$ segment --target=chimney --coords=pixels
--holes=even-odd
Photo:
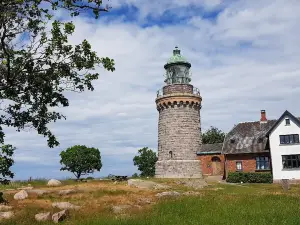
[[[267,121],[266,115],[266,111],[265,110],[261,110],[261,117],[260,122],[262,123],[266,123]]]

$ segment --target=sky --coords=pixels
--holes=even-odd
[[[82,93],[67,93],[70,103],[70,107],[58,109],[68,118],[50,125],[51,129],[61,143],[58,147],[51,149],[47,146],[47,140],[31,129],[19,133],[10,128],[6,128],[6,142],[17,147],[14,158],[16,164],[12,167],[16,179],[41,178],[63,178],[72,177],[72,173],[60,171],[59,152],[76,144],[99,148],[101,153],[103,166],[100,172],[94,173],[95,177],[105,176],[109,174],[130,175],[138,171],[132,160],[139,148],[148,147],[157,151],[157,138],[158,114],[155,103],[156,91],[164,86],[164,65],[171,55],[175,46],[179,47],[183,56],[192,64],[192,84],[199,89],[202,97],[201,122],[202,132],[213,126],[227,132],[239,122],[260,120],[260,110],[264,109],[268,119],[277,119],[286,109],[296,116],[300,116],[299,96],[300,92],[300,0],[154,0],[150,1],[140,0],[111,0],[112,11],[102,14],[97,21],[88,15],[73,19],[77,29],[70,39],[71,43],[75,44],[87,39],[99,56],[111,57],[115,60],[116,70],[112,73],[97,67],[100,77],[94,84],[95,90]]]

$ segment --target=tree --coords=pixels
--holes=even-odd
[[[225,133],[218,129],[218,128],[211,126],[207,131],[202,134],[202,143],[205,144],[221,143],[223,142],[225,137]]]
[[[13,161],[12,156],[16,148],[11,145],[4,145],[1,147],[0,158],[0,175],[1,175],[0,179],[0,183],[6,183],[7,178],[12,178],[14,177],[14,173],[10,170],[11,167],[14,163],[14,159]]]
[[[48,138],[48,146],[53,147],[60,144],[48,127],[49,123],[66,117],[60,113],[49,109],[61,106],[65,107],[69,106],[69,101],[64,95],[66,91],[72,91],[81,92],[87,89],[93,91],[92,81],[98,79],[99,74],[94,71],[97,67],[102,65],[107,71],[114,71],[114,60],[107,57],[99,58],[87,40],[83,40],[80,44],[74,45],[69,44],[68,37],[74,33],[75,27],[72,21],[62,22],[54,18],[55,12],[60,9],[71,18],[81,15],[82,13],[91,14],[97,19],[101,11],[108,11],[109,7],[102,8],[102,0],[0,0],[0,95],[2,112],[0,118],[0,143],[4,143],[4,132],[2,128],[6,126],[15,127],[18,132],[26,128],[35,129],[38,133]]]
[[[60,163],[64,166],[59,170],[63,171],[66,170],[73,173],[76,177],[78,180],[82,175],[86,175],[92,173],[96,170],[96,171],[100,171],[102,167],[100,151],[97,149],[92,147],[92,148],[87,147],[83,145],[76,145],[72,147],[71,147],[60,153],[61,158]]]
[[[130,177],[134,178],[138,178],[140,176],[136,173],[135,173]]]
[[[157,158],[156,153],[147,147],[145,147],[143,148],[138,150],[138,155],[133,158],[134,165],[137,166],[138,166],[138,170],[141,171],[140,177],[141,176],[154,176],[155,174],[155,164],[157,160]]]

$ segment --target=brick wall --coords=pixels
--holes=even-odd
[[[226,174],[227,177],[228,173],[229,172],[237,172],[236,167],[236,162],[242,162],[242,172],[257,172],[256,169],[256,157],[259,156],[268,156],[270,159],[270,154],[268,153],[261,154],[253,153],[251,154],[229,154],[225,156],[225,160]]]
[[[171,85],[167,85],[163,87],[163,93],[164,95],[178,93],[188,93],[192,94],[193,92],[193,85],[189,84],[173,84]]]
[[[224,164],[225,162],[224,155],[218,154],[215,154],[211,155],[198,155],[197,157],[201,162],[201,166],[203,175],[205,175],[209,176],[213,175],[212,158],[214,157],[218,157],[221,161],[220,160],[221,167],[221,171],[219,175],[224,175]]]

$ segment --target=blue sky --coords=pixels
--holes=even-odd
[[[200,89],[203,100],[203,106],[201,110],[201,126],[203,131],[213,125],[227,132],[239,122],[260,120],[260,109],[266,109],[268,119],[278,118],[286,109],[295,115],[300,116],[300,108],[297,103],[300,92],[300,49],[299,40],[300,2],[296,0],[285,1],[211,0],[173,0],[167,1],[155,0],[151,1],[133,0],[124,1],[113,0],[111,12],[102,15],[98,21],[88,16],[73,19],[77,30],[70,40],[74,44],[87,38],[100,56],[108,56],[115,59],[116,71],[112,73],[99,68],[100,78],[95,83],[95,91],[82,93],[68,93],[70,107],[57,109],[67,116],[67,120],[50,125],[62,144],[54,149],[49,149],[45,138],[37,135],[34,131],[29,130],[19,133],[7,128],[6,142],[16,146],[15,163],[13,169],[16,174],[16,179],[41,178],[59,178],[72,177],[71,173],[59,171],[59,152],[77,143],[99,148],[101,152],[103,167],[95,176],[102,176],[110,174],[130,175],[137,171],[133,165],[132,160],[138,149],[147,146],[156,151],[157,145],[157,125],[158,115],[155,104],[156,91],[163,86],[163,66],[172,53],[173,48],[178,45],[184,56],[192,63],[192,84]]]

